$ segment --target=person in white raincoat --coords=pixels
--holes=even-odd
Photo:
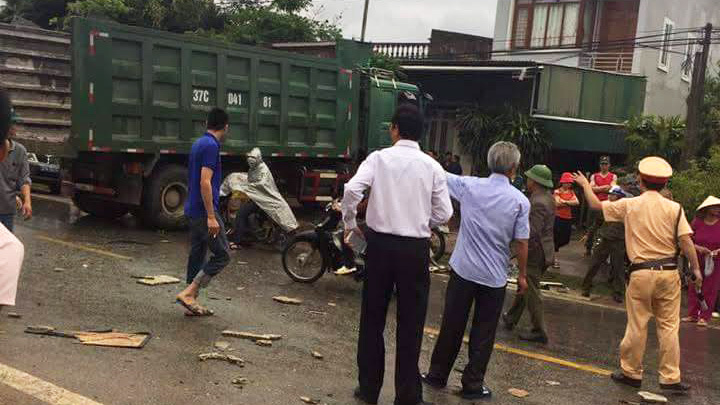
[[[249,167],[248,173],[233,173],[228,175],[221,186],[220,196],[229,196],[235,191],[240,191],[246,194],[250,200],[242,204],[236,212],[234,242],[242,242],[246,237],[249,229],[248,216],[259,209],[263,211],[286,232],[291,232],[298,228],[298,223],[290,207],[280,193],[270,170],[263,160],[260,148],[253,148],[248,154],[247,160]]]

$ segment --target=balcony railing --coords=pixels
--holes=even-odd
[[[378,53],[384,54],[395,59],[406,60],[411,60],[424,59],[428,58],[429,50],[429,43],[375,43],[373,46],[373,50]]]
[[[631,73],[633,64],[633,51],[596,51],[585,53],[581,59],[580,66],[605,71],[625,73]]]

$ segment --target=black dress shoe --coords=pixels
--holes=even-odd
[[[546,344],[548,343],[548,339],[547,335],[543,332],[531,331],[533,332],[522,334],[519,336],[521,340],[523,340],[537,343]]]
[[[691,390],[691,386],[690,385],[685,383],[679,382],[680,383],[670,384],[660,384],[660,387],[662,390],[671,391],[675,393],[681,394],[686,393]]]
[[[504,328],[509,331],[513,330],[515,326],[514,324],[510,322],[508,317],[507,313],[503,313],[501,317],[503,324]]]
[[[590,291],[586,290],[583,290],[581,294],[584,297],[589,298],[590,296]]]
[[[613,300],[617,303],[622,304],[623,302],[623,296],[619,294],[614,294],[613,296]]]
[[[422,374],[421,377],[422,382],[431,387],[437,389],[441,389],[446,387],[447,383],[447,381],[443,381],[437,378],[430,377],[428,372],[428,374]]]
[[[622,371],[619,370],[612,373],[611,378],[615,381],[619,383],[624,384],[636,388],[640,388],[642,384],[642,380],[631,378],[626,376]]]
[[[360,388],[359,387],[354,390],[354,397],[359,400],[368,404],[375,405],[377,404],[377,401],[372,401],[367,398],[362,392]]]
[[[490,389],[483,385],[480,390],[467,390],[463,388],[459,393],[459,394],[463,399],[472,400],[489,398],[493,395]]]

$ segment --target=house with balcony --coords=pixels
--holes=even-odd
[[[689,93],[694,58],[702,28],[708,22],[720,26],[720,5],[716,0],[498,0],[493,48],[493,60],[532,61],[643,76],[647,78],[645,114],[685,116],[686,111],[686,99]],[[714,44],[711,50],[710,64],[715,65],[720,58],[720,47]]]

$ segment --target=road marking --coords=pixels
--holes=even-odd
[[[21,371],[0,363],[0,383],[4,384],[45,403],[53,405],[104,405],[93,400],[67,390],[48,382]]]
[[[539,353],[518,349],[502,344],[496,343],[494,346],[495,349],[504,352],[514,354],[538,360],[584,371],[605,376],[610,376],[612,371],[589,365],[581,364],[550,356]],[[432,334],[437,336],[439,334],[439,330],[426,326],[424,330],[426,334]],[[469,343],[469,336],[463,336],[463,342],[467,344]]]
[[[38,235],[37,238],[41,240],[66,246],[81,250],[83,250],[94,253],[118,259],[127,260],[132,260],[131,257],[118,254],[108,251],[97,248],[90,247],[75,243],[61,240],[49,237],[42,235]]]

